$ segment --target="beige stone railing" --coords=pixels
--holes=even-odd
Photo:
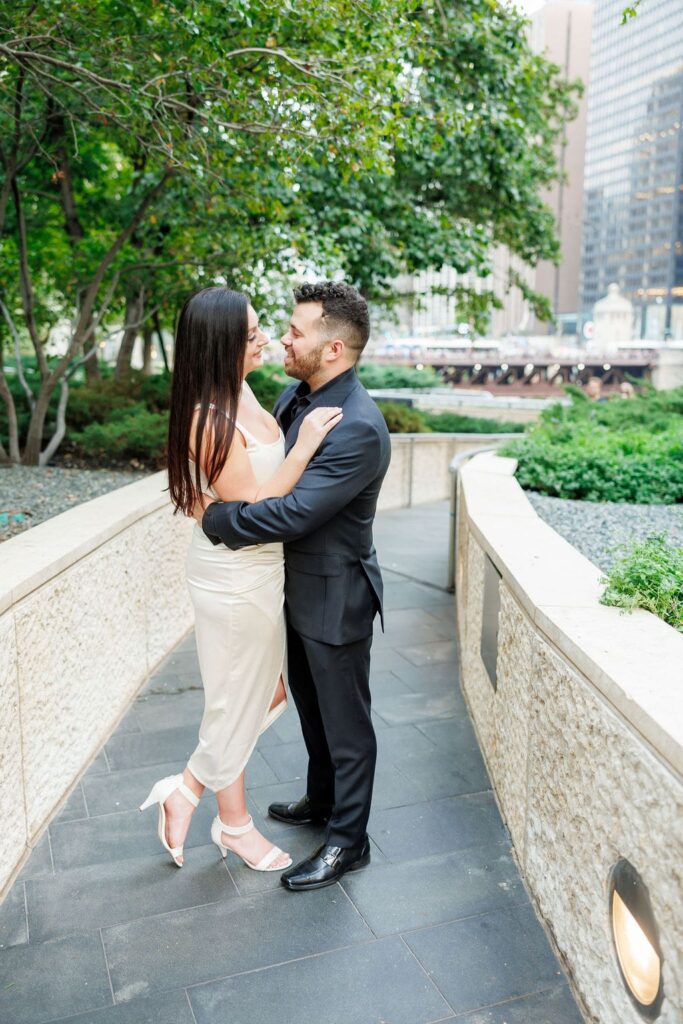
[[[462,684],[497,798],[528,886],[590,1014],[602,1024],[635,1024],[642,1019],[627,995],[617,967],[608,912],[608,881],[612,867],[623,857],[633,864],[647,887],[659,931],[663,961],[664,1000],[658,1021],[667,1024],[683,1019],[683,668],[683,636],[643,609],[627,614],[599,604],[601,572],[537,516],[513,476],[515,462],[492,454],[476,456],[458,470],[456,596]]]
[[[380,511],[407,507],[450,498],[452,487],[450,468],[453,458],[465,452],[483,448],[494,448],[519,435],[511,434],[484,434],[462,433],[440,434],[434,433],[392,434],[392,459],[380,496],[378,507]]]
[[[192,616],[184,578],[184,557],[191,524],[185,518],[171,515],[163,474],[156,474],[62,514],[0,545],[0,766],[0,894],[9,884],[60,803],[120,719],[143,680],[190,628]]]

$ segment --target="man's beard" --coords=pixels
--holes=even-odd
[[[303,381],[308,381],[320,370],[325,342],[321,342],[317,347],[305,355],[297,357],[290,356],[289,361],[285,363],[285,372],[291,377]]]

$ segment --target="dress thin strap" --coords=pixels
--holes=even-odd
[[[263,442],[244,426],[239,420],[235,420],[235,426],[240,432],[257,445],[264,446],[274,446],[283,437],[282,432],[278,425],[279,433],[279,438],[272,442]],[[227,417],[229,416],[225,410],[217,410]],[[209,408],[216,410],[216,406],[212,403],[210,403]],[[200,404],[196,404],[195,409],[200,408]]]

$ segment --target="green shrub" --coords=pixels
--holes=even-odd
[[[401,366],[382,366],[371,363],[363,363],[359,366],[358,373],[359,377],[364,386],[369,389],[425,388],[443,385],[443,381],[432,367],[426,367],[422,370]]]
[[[627,401],[616,398],[604,403],[592,403],[570,390],[571,406],[554,405],[544,411],[539,422],[526,432],[524,436],[507,444],[500,452],[518,459],[517,478],[522,487],[562,498],[603,501],[674,504],[683,500],[683,388],[670,392],[656,392],[648,388],[642,395]]]
[[[253,370],[247,377],[248,382],[260,404],[270,412],[279,396],[292,380],[286,376],[281,366],[277,365],[267,365]]]
[[[71,389],[66,413],[68,436],[72,437],[92,424],[105,423],[114,413],[135,407],[138,397],[129,382],[121,382],[111,378],[76,386]]]
[[[378,407],[382,413],[390,433],[415,433],[430,432],[430,427],[426,424],[423,414],[419,411],[408,406],[397,403],[378,403]]]
[[[525,425],[490,419],[485,419],[448,412],[442,413],[435,413],[419,410],[400,403],[378,402],[378,407],[382,413],[390,433],[419,433],[424,432],[447,433],[510,433],[523,431]]]
[[[158,412],[168,410],[170,406],[171,384],[171,374],[165,372],[148,375],[140,374],[137,386],[140,399],[151,412]]]
[[[658,534],[633,544],[622,556],[602,581],[605,587],[601,600],[603,604],[630,610],[639,607],[650,611],[683,633],[683,547],[674,547],[668,544],[665,534]]]
[[[514,422],[470,416],[451,412],[436,413],[430,412],[422,412],[426,423],[432,431],[438,432],[465,433],[520,433],[524,431],[524,424]]]
[[[106,423],[90,423],[82,432],[71,435],[71,440],[83,454],[93,457],[111,459],[135,459],[160,465],[164,458],[168,426],[168,412],[150,412],[141,402],[126,409],[115,409]]]
[[[149,376],[134,370],[121,380],[111,376],[106,376],[99,380],[74,386],[71,391],[67,411],[67,424],[70,434],[82,431],[92,423],[106,423],[114,413],[141,405],[149,411],[156,413],[168,410],[170,401],[171,376],[165,373]]]

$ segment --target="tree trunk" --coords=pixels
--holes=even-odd
[[[154,326],[157,337],[160,350],[164,364],[165,372],[170,374],[170,369],[168,357],[162,331],[160,319],[158,312],[155,312],[154,317]]]
[[[124,379],[130,374],[133,351],[144,309],[144,288],[140,287],[137,291],[127,296],[123,336],[117,357],[115,377],[119,380]]]
[[[85,362],[85,373],[86,381],[90,383],[100,380],[102,376],[98,355],[94,355]],[[94,330],[85,344],[83,354],[86,355],[90,352],[97,346],[96,333]]]
[[[30,421],[22,461],[22,465],[36,466],[40,465],[40,459],[45,421],[51,396],[55,385],[49,381],[44,381],[41,386]]]
[[[153,372],[152,354],[153,344],[153,329],[149,326],[145,326],[143,332],[143,374],[150,376]]]
[[[3,340],[0,336],[0,397],[5,405],[8,424],[8,452],[0,441],[0,463],[20,463],[20,457],[18,423],[15,402],[4,372],[4,357]]]

